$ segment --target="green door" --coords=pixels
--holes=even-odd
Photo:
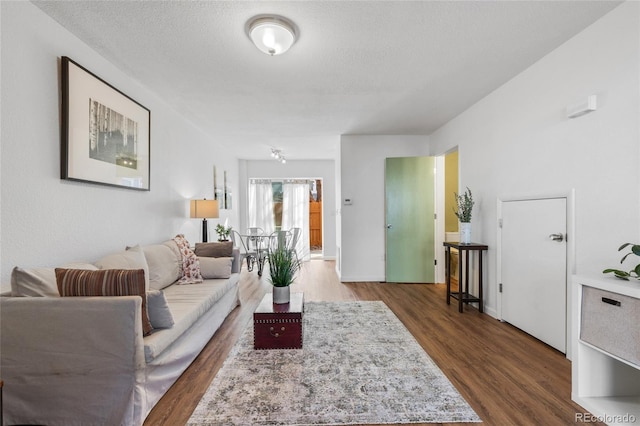
[[[435,157],[408,157],[406,158],[387,158],[385,170],[386,216],[386,282],[423,283],[435,283],[435,244],[434,240],[435,186]]]

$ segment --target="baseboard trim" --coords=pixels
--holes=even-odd
[[[340,279],[341,282],[385,282],[386,278],[383,276],[384,277],[376,276],[341,276]]]

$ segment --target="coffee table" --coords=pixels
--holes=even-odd
[[[273,304],[272,293],[267,293],[264,297],[254,313],[254,349],[302,349],[303,331],[302,322],[304,306],[304,302],[303,293],[291,293],[290,298],[290,303],[286,304]]]

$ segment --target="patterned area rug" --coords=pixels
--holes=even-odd
[[[306,302],[303,320],[303,350],[253,350],[253,323],[249,325],[237,343],[189,420],[188,425],[326,425],[477,422],[481,420],[404,326],[383,302]]]

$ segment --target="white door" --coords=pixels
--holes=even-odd
[[[567,284],[566,280],[567,256],[566,231],[567,225],[567,198],[549,198],[532,200],[506,201],[502,203],[501,259],[502,295],[501,301],[502,319],[539,339],[566,354],[566,344]]]

